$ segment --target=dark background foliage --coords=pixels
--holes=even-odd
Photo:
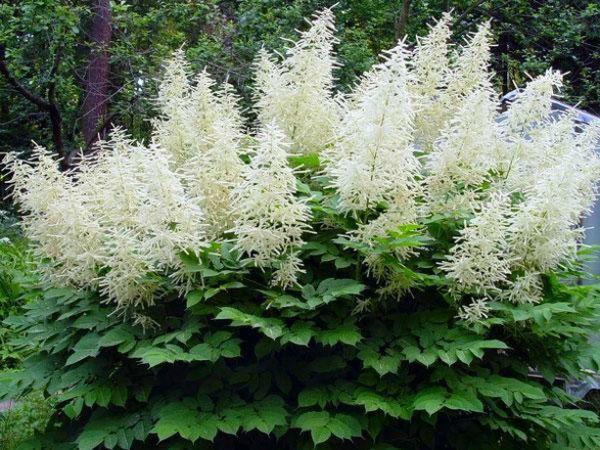
[[[175,49],[183,45],[196,70],[205,66],[219,79],[228,78],[248,100],[251,92],[251,66],[254,55],[261,46],[281,52],[287,44],[281,37],[294,38],[296,29],[304,27],[304,19],[317,9],[334,4],[334,0],[251,0],[233,1],[168,0],[152,1],[6,0],[0,6],[0,50],[4,49],[5,73],[0,74],[0,151],[21,151],[30,147],[31,139],[67,156],[80,149],[90,151],[94,136],[105,134],[112,124],[125,126],[136,138],[147,139],[153,109],[151,100],[162,61]],[[382,50],[392,47],[398,37],[406,35],[410,43],[445,11],[453,10],[455,38],[458,43],[482,20],[492,19],[496,43],[494,50],[495,80],[503,94],[525,83],[528,74],[534,76],[551,67],[567,72],[566,100],[598,114],[600,108],[600,3],[589,0],[513,0],[507,1],[475,0],[341,0],[335,8],[341,42],[337,49],[343,66],[338,72],[339,84],[347,88],[354,78],[373,64]],[[61,144],[56,141],[57,125],[52,123],[51,105],[60,113]],[[16,87],[15,82],[43,103],[35,103]]]

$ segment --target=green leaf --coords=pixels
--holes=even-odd
[[[317,445],[326,441],[331,437],[331,431],[326,427],[318,427],[310,430],[312,441],[313,439],[314,445]]]
[[[243,312],[237,309],[229,307],[223,307],[215,318],[216,319],[232,321],[231,326],[248,326],[259,329],[259,331],[271,339],[275,339],[279,337],[284,333],[285,325],[281,320],[274,318],[264,318]]]
[[[430,416],[444,407],[445,399],[446,401],[447,391],[442,387],[436,387],[425,388],[417,393],[413,401],[413,406],[415,410],[425,410]]]
[[[219,422],[217,417],[211,413],[199,412],[194,406],[189,403],[179,402],[173,402],[164,406],[159,410],[157,415],[158,419],[152,429],[153,433],[157,434],[160,442],[176,434],[178,434],[185,439],[194,442],[200,437],[207,440],[212,441],[217,434]]]
[[[334,260],[334,264],[337,269],[341,269],[349,267],[355,263],[355,261],[349,258],[339,257]]]
[[[213,288],[208,289],[205,291],[203,296],[206,301],[211,298],[217,294],[221,292],[226,291],[229,289],[236,289],[243,288],[246,286],[240,282],[229,282]]]
[[[134,342],[133,328],[128,325],[123,324],[111,329],[99,339],[98,344],[101,347],[107,347],[116,346],[123,343],[129,343]]]
[[[100,349],[99,344],[100,336],[96,333],[88,333],[81,338],[73,348],[73,353],[70,355],[65,364],[70,365],[78,362],[86,358],[96,357],[98,354]]]
[[[242,422],[237,411],[233,410],[229,410],[221,417],[218,423],[219,430],[224,433],[232,435],[236,435],[238,431],[241,426]]]
[[[351,439],[354,437],[360,437],[362,434],[362,429],[359,421],[350,415],[342,414],[336,414],[335,416],[331,417],[327,427],[333,435],[343,440],[346,439]]]
[[[435,362],[437,358],[437,354],[433,352],[425,350],[425,351],[416,356],[416,360],[421,363],[427,367],[428,367]]]
[[[308,153],[306,154],[298,155],[294,155],[289,157],[289,161],[291,166],[297,168],[301,168],[314,169],[320,167],[320,162],[318,153]]]
[[[301,346],[308,346],[311,339],[315,333],[311,323],[307,322],[303,322],[297,321],[290,327],[289,331],[285,332],[282,336],[280,340],[281,344],[284,345],[289,342]]]
[[[404,354],[409,362],[413,362],[417,360],[421,353],[421,351],[418,346],[412,345],[408,345],[402,349],[403,354]]]
[[[326,427],[329,422],[330,417],[328,411],[313,411],[309,412],[306,412],[297,417],[294,422],[294,427],[306,431],[312,430],[317,428]]]
[[[103,443],[106,435],[106,433],[98,430],[92,430],[88,431],[84,430],[78,437],[77,440],[78,450],[92,450],[94,449]]]
[[[163,347],[158,347],[146,345],[136,349],[131,356],[135,358],[140,358],[145,363],[152,367],[165,363],[173,363],[179,360],[188,361],[190,357],[180,346],[173,344],[167,344]]]
[[[386,349],[389,354],[385,355],[379,354],[379,345],[369,344],[367,340],[367,344],[362,347],[357,356],[363,361],[363,365],[365,368],[369,367],[375,370],[379,374],[380,378],[389,373],[397,373],[402,359],[401,355],[394,350],[390,349]]]
[[[71,419],[73,419],[79,416],[82,410],[84,403],[83,397],[78,397],[74,399],[63,408],[63,410],[67,416]]]
[[[467,390],[462,391],[453,392],[444,404],[447,408],[455,410],[461,410],[475,412],[483,412],[483,405],[474,392]]]
[[[316,340],[322,344],[332,346],[340,342],[349,345],[354,346],[363,339],[356,325],[352,323],[345,323],[332,329],[322,331],[316,336]]]
[[[365,285],[353,279],[338,279],[330,278],[321,282],[316,290],[316,294],[322,296],[324,302],[327,303],[338,297],[359,295],[366,287]]]
[[[219,354],[217,350],[206,343],[201,343],[196,345],[189,350],[190,360],[193,361],[209,361],[214,362],[218,360]]]
[[[353,404],[364,406],[366,412],[371,412],[379,410],[392,417],[397,418],[401,418],[406,420],[410,420],[411,413],[408,408],[401,404],[393,398],[387,398],[377,393],[364,388],[359,388],[354,393],[354,397]]]
[[[190,292],[189,292],[186,297],[186,307],[189,308],[199,303],[203,298],[204,292],[200,290],[194,290]]]
[[[287,424],[287,412],[283,406],[285,402],[279,397],[274,395],[270,395],[261,400],[249,405],[242,417],[242,425],[245,431],[249,431],[256,429],[266,434],[270,434],[274,430],[276,426],[283,426]]]
[[[322,408],[324,405],[323,401],[325,394],[321,388],[316,388],[306,388],[298,394],[298,407],[308,407],[319,404]]]

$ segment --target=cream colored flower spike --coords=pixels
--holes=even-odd
[[[333,51],[333,46],[337,41],[334,35],[335,29],[333,12],[329,9],[324,9],[313,18],[307,31],[301,33],[300,40],[287,50],[285,57],[280,63],[265,51],[261,51],[255,65],[256,93],[255,97],[259,120],[263,124],[268,124],[274,121],[284,132],[291,145],[290,152],[320,152],[333,140],[333,129],[338,120],[338,107],[333,98],[334,77],[333,72],[337,64]]]

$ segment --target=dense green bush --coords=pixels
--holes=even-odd
[[[34,266],[32,256],[28,249],[28,243],[22,236],[16,216],[8,211],[0,211],[0,229],[2,237],[0,244],[0,320],[5,320],[9,315],[22,313],[27,303],[39,297],[38,280],[33,270]],[[52,414],[52,405],[51,400],[46,399],[43,393],[37,391],[22,397],[17,403],[6,401],[0,411],[0,449],[11,450],[25,440],[32,437],[36,432],[43,431],[47,422]],[[18,337],[18,333],[9,327],[1,326],[0,331],[0,367],[4,370],[17,370],[21,361],[36,349],[29,345],[16,348],[12,344]]]
[[[448,48],[450,17],[444,17],[411,53],[402,42],[360,80],[350,96],[333,96],[333,22],[327,9],[288,51],[283,63],[262,51],[257,64],[257,133],[247,131],[231,87],[218,86],[203,72],[191,83],[180,51],[167,66],[157,101],[161,114],[154,124],[154,142],[147,148],[116,130],[96,159],[83,161],[75,172],[62,174],[48,152],[38,147],[30,163],[9,159],[15,196],[24,212],[23,224],[42,276],[42,295],[3,323],[19,334],[14,346],[39,350],[24,361],[21,371],[3,375],[2,395],[16,398],[34,390],[52,398],[57,408],[45,430],[29,442],[35,448],[99,448],[148,449],[219,448],[498,449],[599,448],[600,434],[595,413],[579,408],[564,389],[565,379],[582,377],[583,369],[600,370],[598,352],[587,340],[597,329],[599,286],[576,284],[581,274],[577,257],[578,221],[595,199],[600,164],[592,149],[600,131],[592,127],[581,134],[569,114],[558,120],[548,119],[551,95],[562,83],[553,71],[531,82],[505,115],[499,115],[489,76],[489,28],[484,24],[461,49]]]
[[[243,267],[228,246],[215,247],[202,256],[202,263],[186,261],[187,270],[199,271],[205,278],[205,287],[191,291],[185,301],[168,289],[161,302],[145,312],[154,322],[144,330],[115,317],[112,308],[100,305],[97,297],[66,289],[48,290],[23,318],[13,318],[10,323],[27,333],[23,344],[38,343],[43,352],[27,360],[18,382],[19,389],[43,389],[55,396],[61,408],[53,421],[60,431],[45,448],[61,448],[56,442],[76,442],[77,448],[188,448],[199,439],[198,448],[229,448],[312,448],[313,443],[328,442],[323,448],[495,448],[558,448],[596,447],[600,441],[594,413],[574,408],[556,377],[578,376],[580,365],[590,360],[587,333],[595,327],[598,287],[562,285],[554,275],[545,279],[545,301],[537,305],[492,305],[493,318],[474,328],[454,319],[455,311],[435,290],[438,277],[423,259],[404,269],[409,277],[429,282],[414,294],[416,298],[379,304],[366,314],[351,315],[358,295],[366,299],[378,286],[371,280],[355,279],[358,254],[330,241],[335,229],[308,243],[303,253],[311,269],[301,291],[285,294],[270,290],[260,271]],[[390,248],[415,238],[398,236],[384,244]],[[430,224],[444,232],[453,226],[442,221]],[[532,366],[539,368],[544,378],[529,377]]]
[[[7,211],[0,210],[0,233],[2,237],[0,241],[0,320],[4,320],[11,314],[17,313],[27,301],[36,297],[36,277],[33,271],[34,266],[32,256],[28,250],[28,244],[21,234],[16,216]],[[14,367],[22,358],[23,354],[12,349],[9,343],[14,335],[13,331],[3,326],[0,330],[0,368]]]
[[[12,450],[17,448],[21,445],[27,446],[26,442],[33,437],[36,433],[44,431],[50,418],[53,413],[53,404],[51,399],[47,399],[41,392],[34,392],[19,400],[19,402],[12,405],[10,409],[0,412],[0,447],[4,450]]]

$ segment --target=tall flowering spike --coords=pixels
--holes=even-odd
[[[592,205],[597,197],[597,183],[600,177],[600,159],[595,150],[600,134],[600,127],[594,126],[588,128],[584,125],[576,124],[572,116],[568,115],[557,121],[551,121],[536,130],[536,134],[531,146],[541,148],[532,158],[523,162],[510,180],[513,187],[522,191],[523,199],[512,225],[511,250],[517,259],[517,266],[524,267],[543,272],[555,268],[558,264],[575,257],[578,241],[584,233],[579,224],[581,217],[590,213]],[[579,133],[575,130],[584,126],[584,131]]]
[[[435,25],[431,27],[428,35],[422,37],[418,37],[413,59],[411,63],[412,69],[416,79],[416,88],[419,93],[428,97],[433,97],[437,95],[440,89],[445,86],[445,79],[450,69],[449,65],[450,63],[449,56],[451,32],[450,25],[452,18],[451,14],[445,13],[442,17]]]
[[[438,136],[448,117],[448,111],[453,106],[448,104],[449,100],[448,96],[444,95],[447,78],[450,72],[450,61],[449,57],[451,33],[450,24],[452,18],[450,14],[445,13],[442,17],[430,30],[428,35],[418,39],[411,65],[412,71],[415,77],[413,89],[418,99],[416,103],[416,116],[415,120],[416,140],[423,146],[425,150],[429,150],[433,142]]]
[[[222,130],[214,126],[218,123],[228,122],[234,128],[236,133],[240,133],[243,126],[243,120],[239,102],[239,98],[230,84],[225,82],[218,86],[206,70],[204,70],[195,77],[195,81],[190,94],[190,125],[193,139],[191,156],[204,153],[210,149],[213,141],[219,138],[218,135]]]
[[[244,165],[240,157],[242,150],[242,141],[244,137],[242,116],[238,97],[230,84],[224,82],[215,90],[215,84],[204,71],[197,78],[197,82],[192,94],[195,113],[193,118],[196,135],[193,153],[179,170],[185,179],[187,191],[197,199],[204,213],[208,228],[207,232],[211,238],[217,239],[233,225],[234,212],[229,202],[231,190],[240,182]]]
[[[205,69],[194,77],[194,83],[191,89],[189,102],[190,104],[190,115],[189,119],[192,132],[197,138],[192,144],[193,148],[189,156],[204,152],[209,145],[209,135],[212,130],[213,124],[220,114],[217,97],[215,93],[216,87],[216,83]]]
[[[492,91],[490,67],[491,55],[491,30],[490,21],[480,24],[478,29],[460,50],[453,63],[453,69],[448,76],[447,85],[448,94],[452,97],[457,99],[466,96],[474,90],[480,89]]]
[[[240,157],[242,151],[241,142],[243,135],[238,123],[232,118],[222,117],[213,123],[210,133],[212,137],[206,142],[207,150],[191,157],[181,171],[185,179],[187,189],[190,195],[196,198],[204,213],[207,226],[207,234],[214,239],[218,239],[226,231],[232,227],[236,212],[232,206],[230,199],[233,188],[241,182],[244,164]]]
[[[534,79],[518,94],[515,100],[511,102],[510,107],[506,114],[506,125],[510,132],[530,131],[530,129],[540,122],[548,119],[551,111],[552,101],[553,94],[562,87],[562,74],[557,71],[548,70],[545,74]]]
[[[296,197],[296,178],[293,171],[288,164],[288,144],[285,134],[274,122],[263,127],[257,135],[250,163],[243,171],[243,180],[233,191],[232,197],[233,209],[236,215],[235,224],[232,230],[236,236],[236,247],[253,258],[258,267],[274,267],[280,270],[273,281],[280,285],[285,286],[295,282],[296,271],[289,267],[300,269],[301,262],[294,255],[296,249],[303,243],[302,234],[309,229],[308,222],[310,218],[308,205]]]
[[[437,141],[427,159],[426,193],[429,210],[433,212],[448,212],[466,209],[470,210],[476,207],[478,192],[483,184],[493,179],[493,172],[497,172],[510,164],[504,144],[499,138],[500,133],[496,118],[496,104],[491,100],[488,91],[477,90],[469,94],[463,101],[457,112]]]
[[[172,56],[165,65],[163,75],[159,84],[158,95],[156,101],[161,112],[168,117],[179,110],[181,101],[189,95],[190,87],[189,75],[191,70],[184,51],[180,48],[174,52]]]
[[[102,240],[96,222],[83,205],[78,191],[74,187],[71,179],[59,171],[58,164],[49,151],[42,147],[35,145],[31,161],[26,162],[12,157],[5,161],[13,175],[11,180],[14,188],[13,194],[15,202],[19,204],[22,212],[22,223],[24,231],[33,244],[33,251],[40,261],[47,261],[41,268],[42,273],[47,280],[59,284],[80,284],[95,277],[96,260]]]
[[[229,82],[222,82],[218,88],[216,93],[220,117],[231,122],[232,126],[241,131],[244,126],[244,120],[240,103],[240,98],[235,89]]]
[[[191,250],[197,253],[205,244],[202,212],[192,198],[186,194],[181,178],[170,169],[170,159],[168,153],[158,146],[145,147],[127,140],[117,133],[106,145],[111,151],[105,151],[100,158],[81,180],[82,189],[87,193],[86,201],[97,219],[106,237],[105,252],[101,259],[102,266],[110,268],[106,275],[99,278],[99,287],[105,296],[123,306],[152,303],[155,291],[160,287],[151,282],[153,273],[168,273],[179,266],[178,253]]]
[[[277,63],[264,50],[260,53],[256,63],[256,103],[259,119],[262,124],[267,124],[274,120],[285,133],[292,145],[291,150],[295,152],[320,152],[333,138],[333,128],[337,121],[338,107],[332,96],[334,82],[333,71],[337,64],[333,54],[333,46],[337,41],[335,37],[334,17],[330,9],[323,9],[310,23],[310,29],[301,33],[300,40],[287,50],[285,58],[281,63]]]
[[[511,270],[511,255],[509,251],[508,238],[512,215],[510,199],[506,194],[498,192],[492,194],[489,201],[482,206],[475,216],[462,230],[455,246],[451,249],[446,261],[439,265],[446,273],[448,278],[455,280],[457,292],[471,292],[483,295],[488,295],[499,291],[503,284],[507,283]]]
[[[159,84],[158,95],[156,101],[159,113],[158,118],[153,120],[153,138],[172,155],[174,164],[179,164],[189,156],[193,142],[192,131],[190,127],[190,117],[192,113],[190,103],[190,97],[191,85],[189,79],[190,69],[183,50],[179,49],[174,52],[172,57],[165,65],[163,76]]]
[[[359,211],[374,207],[381,202],[393,203],[400,198],[409,202],[412,195],[399,195],[399,193],[416,192],[416,184],[415,177],[419,170],[420,166],[411,146],[414,114],[412,100],[409,88],[411,77],[407,67],[408,52],[402,41],[389,52],[384,62],[376,66],[363,77],[360,83],[348,99],[348,108],[337,130],[338,136],[336,146],[330,154],[326,172],[339,195],[339,208],[346,212]],[[404,204],[397,207],[411,207]]]

